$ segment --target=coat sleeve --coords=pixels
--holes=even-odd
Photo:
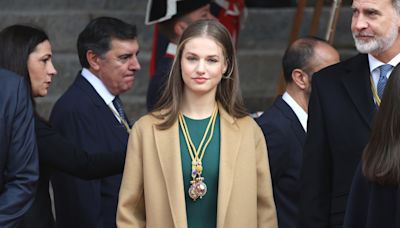
[[[39,175],[38,159],[34,128],[34,122],[31,102],[30,97],[27,92],[28,90],[22,80],[18,85],[17,93],[15,96],[16,102],[15,109],[15,115],[10,118],[11,123],[10,144],[6,162],[5,172],[1,174],[4,179],[4,185],[0,197],[0,228],[16,227],[19,218],[25,214],[32,204]]]
[[[355,173],[353,180],[352,185],[347,204],[343,228],[362,227],[367,227],[366,221],[368,220],[368,211],[370,203],[369,200],[371,189],[371,185],[363,174],[362,172],[361,165],[361,161]]]
[[[258,184],[257,189],[257,220],[258,227],[267,228],[278,228],[276,210],[273,195],[269,165],[266,143],[263,135],[260,129],[257,126],[256,137],[256,153],[257,181]]]
[[[309,106],[308,129],[306,141],[303,154],[303,161],[300,182],[299,224],[299,228],[310,228],[329,227],[330,221],[331,195],[331,182],[332,178],[331,163],[331,152],[328,145],[328,137],[325,128],[324,114],[319,94],[318,81],[318,77],[314,77],[312,85],[312,90],[310,98]]]
[[[144,198],[143,162],[143,156],[142,137],[141,133],[137,128],[137,123],[132,129],[129,140],[123,177],[120,189],[118,206],[117,211],[117,226],[120,228],[137,228],[146,226],[146,220]]]
[[[125,150],[112,152],[101,151],[94,153],[89,153],[86,151],[80,149],[70,142],[54,129],[38,117],[35,118],[35,127],[39,152],[39,156],[41,163],[53,168],[70,174],[83,179],[94,179],[117,174],[122,173],[125,159]]]
[[[281,176],[287,168],[287,163],[288,165],[287,159],[290,158],[290,146],[291,144],[287,141],[291,138],[287,134],[283,131],[285,130],[274,124],[268,123],[263,126],[262,128],[265,138],[267,145],[268,153],[268,157],[272,181],[278,183]]]

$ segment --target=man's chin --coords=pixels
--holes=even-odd
[[[363,53],[371,53],[377,50],[377,48],[375,44],[371,44],[370,42],[362,42],[356,41],[355,45],[358,52]]]

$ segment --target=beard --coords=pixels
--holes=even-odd
[[[353,32],[353,38],[355,42],[356,49],[361,53],[368,53],[379,54],[385,51],[391,47],[394,43],[397,38],[399,33],[398,30],[399,29],[396,24],[396,20],[393,20],[390,27],[388,32],[385,36],[379,37],[377,37],[372,34],[364,32],[361,32],[357,33]],[[365,41],[357,38],[358,35],[374,36],[373,37],[368,40]]]

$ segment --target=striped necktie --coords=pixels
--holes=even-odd
[[[121,118],[125,120],[128,124],[130,126],[129,120],[128,120],[124,110],[122,102],[119,97],[120,96],[115,96],[114,100],[112,102],[118,113]]]
[[[384,64],[379,67],[380,69],[380,74],[379,79],[377,85],[377,91],[379,98],[383,99],[382,98],[382,97],[384,90],[386,84],[388,79],[387,80],[387,76],[386,76],[390,70],[391,70],[393,66],[389,64]]]

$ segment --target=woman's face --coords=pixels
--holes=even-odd
[[[223,74],[227,69],[225,57],[222,48],[213,39],[206,37],[198,37],[189,40],[184,47],[181,59],[181,70],[182,76],[185,86],[185,94],[189,93],[197,95],[211,94],[215,95],[217,87],[221,80]]]
[[[49,86],[50,86],[52,79],[57,73],[53,65],[52,60],[52,55],[51,46],[48,40],[46,40],[36,46],[33,52],[29,55],[27,64],[28,66],[28,72],[30,77],[32,90],[32,97],[42,97],[47,95]]]

